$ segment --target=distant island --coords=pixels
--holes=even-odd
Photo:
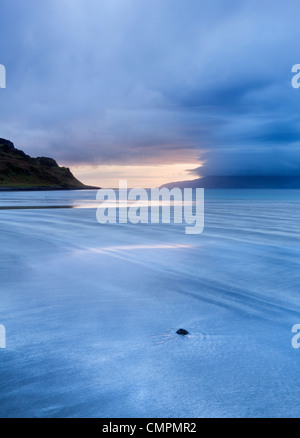
[[[0,138],[0,190],[73,190],[96,189],[96,187],[86,186],[74,177],[69,168],[63,167],[59,167],[57,163],[54,159],[46,157],[31,158],[22,151],[15,148],[11,141]]]
[[[172,188],[176,187],[183,188],[197,188],[214,189],[300,189],[300,176],[258,176],[208,176],[188,181],[180,181],[163,185],[162,187]]]

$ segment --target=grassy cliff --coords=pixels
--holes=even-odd
[[[83,184],[74,177],[69,169],[64,167],[59,167],[55,160],[45,157],[31,158],[22,151],[15,148],[13,143],[7,140],[0,138],[0,189],[84,189],[91,188]]]

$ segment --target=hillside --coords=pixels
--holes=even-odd
[[[183,188],[193,188],[218,189],[300,189],[300,176],[207,176],[195,180],[170,183],[163,185],[163,187],[172,188],[176,187]]]
[[[54,159],[45,157],[31,158],[22,151],[15,148],[13,143],[7,140],[0,138],[0,190],[14,189],[33,190],[45,189],[49,190],[62,189],[68,190],[75,189],[87,189],[92,187],[86,186],[76,179],[68,168],[63,167],[59,167]]]

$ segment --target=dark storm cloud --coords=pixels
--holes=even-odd
[[[18,146],[35,155],[52,155],[62,162],[95,164],[100,163],[176,162],[184,150],[194,150],[201,161],[206,160],[205,166],[196,173],[205,174],[281,174],[300,173],[300,91],[291,87],[291,66],[300,62],[299,48],[300,32],[298,21],[300,7],[298,1],[288,0],[284,3],[265,0],[223,1],[175,0],[13,0],[0,0],[0,62],[7,67],[7,90],[0,90],[0,136],[11,138]]]

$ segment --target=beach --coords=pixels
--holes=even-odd
[[[50,192],[0,193],[0,323],[6,327],[7,348],[0,350],[0,417],[77,417],[140,418],[249,417],[296,417],[300,416],[299,351],[292,348],[292,326],[300,322],[299,296],[300,240],[299,234],[300,190],[206,190],[205,195],[205,228],[201,235],[185,235],[184,224],[128,224],[100,225],[96,219],[96,190]],[[183,337],[175,333],[181,327],[191,334]]]

